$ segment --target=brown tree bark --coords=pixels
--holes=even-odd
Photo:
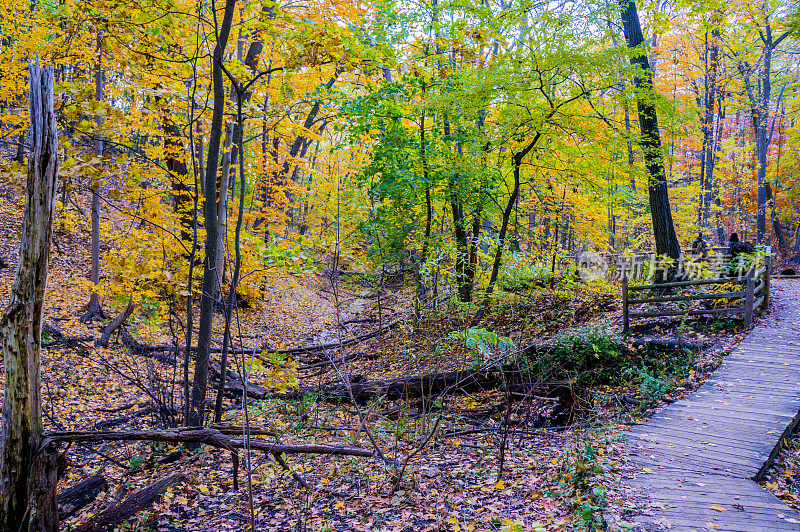
[[[230,176],[232,164],[233,152],[232,146],[234,135],[235,124],[231,121],[225,125],[225,134],[223,144],[223,153],[220,174],[217,187],[217,236],[215,258],[215,269],[217,280],[215,287],[215,300],[221,301],[223,292],[224,274],[226,266],[225,260],[227,234],[228,192],[230,186]]]
[[[51,448],[38,452],[42,442],[40,371],[42,312],[47,280],[58,167],[57,131],[53,103],[53,71],[51,67],[40,68],[38,61],[29,65],[29,96],[31,140],[20,253],[10,302],[0,318],[0,349],[3,355],[5,383],[4,393],[2,439],[3,445],[0,457],[0,530],[58,531],[58,513],[56,503],[56,475],[55,454]]]
[[[668,192],[668,188],[661,149],[661,140],[656,109],[652,99],[653,90],[652,73],[647,55],[642,51],[637,51],[630,57],[631,64],[641,70],[633,77],[637,93],[637,106],[641,133],[640,142],[644,155],[645,164],[649,175],[648,192],[657,254],[664,255],[677,260],[680,254],[680,247],[674,228]],[[625,37],[629,48],[636,50],[642,47],[644,42],[636,6],[634,0],[620,0],[621,16]]]
[[[190,187],[185,145],[183,136],[179,127],[174,119],[166,102],[164,102],[164,106],[160,109],[161,123],[166,168],[170,172],[173,208],[179,218],[181,228],[180,237],[187,249],[191,249],[193,237],[193,192]],[[156,102],[160,101],[161,97],[156,97]]]
[[[225,92],[222,65],[233,18],[236,0],[226,0],[224,14],[220,24],[213,56],[212,78],[214,95],[211,128],[209,133],[208,154],[205,179],[204,222],[206,230],[204,271],[203,276],[198,337],[198,346],[195,362],[195,368],[191,393],[191,403],[186,422],[190,426],[202,426],[206,405],[206,398],[211,341],[213,329],[214,294],[217,277],[215,269],[216,262],[217,222],[217,174],[225,106]]]
[[[133,312],[134,308],[132,297],[131,297],[125,309],[121,313],[102,329],[101,338],[95,342],[95,345],[102,347],[108,347],[112,334],[123,325]]]
[[[91,188],[92,196],[91,209],[91,279],[94,289],[91,294],[86,313],[81,317],[81,321],[89,323],[95,319],[101,319],[105,317],[100,306],[98,294],[95,289],[99,283],[100,255],[99,247],[100,233],[100,202],[99,177],[94,179]],[[98,29],[97,36],[97,58],[94,75],[95,79],[95,97],[97,102],[103,101],[104,95],[104,87],[102,61],[102,31]],[[94,155],[99,158],[103,155],[104,145],[102,135],[98,132],[94,139]],[[98,126],[103,125],[103,117],[98,114],[95,119]]]
[[[58,493],[57,500],[59,511],[59,516],[62,520],[70,517],[95,500],[98,495],[103,491],[108,489],[108,481],[100,474],[96,474]]]
[[[520,151],[513,154],[514,187],[507,203],[503,211],[503,216],[500,229],[498,241],[498,245],[496,250],[489,282],[487,286],[486,295],[483,304],[472,320],[472,325],[475,326],[483,318],[491,303],[491,295],[494,290],[498,277],[507,236],[507,232],[512,212],[519,196],[521,177],[521,166],[524,159],[529,152],[536,146],[542,135],[541,129],[535,135],[531,142]],[[551,109],[545,119],[545,121],[550,119],[555,113],[555,109]]]
[[[767,183],[766,178],[768,151],[770,140],[768,133],[769,110],[771,95],[771,79],[772,55],[782,41],[792,33],[791,28],[777,38],[773,38],[772,25],[768,14],[763,21],[764,27],[758,29],[763,43],[757,74],[756,93],[750,78],[754,72],[746,62],[740,62],[738,67],[746,87],[746,92],[750,101],[756,145],[757,173],[757,210],[756,233],[757,242],[761,243],[765,236],[766,228]]]
[[[168,487],[183,482],[186,477],[181,473],[173,473],[140,490],[133,493],[121,502],[106,509],[94,516],[90,520],[75,528],[73,532],[98,532],[111,531],[138,512],[146,509],[154,503]]]

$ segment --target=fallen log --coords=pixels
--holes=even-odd
[[[196,443],[205,444],[231,451],[236,456],[236,449],[245,448],[245,441],[240,438],[235,438],[225,435],[219,430],[208,428],[180,428],[175,430],[159,431],[142,430],[134,431],[103,432],[97,431],[80,431],[48,432],[44,433],[43,447],[52,442],[90,442],[113,441],[155,441],[177,443]],[[272,454],[317,454],[351,456],[369,457],[373,456],[373,451],[354,447],[316,444],[283,444],[273,443],[251,438],[247,444],[251,449]]]
[[[123,326],[126,321],[133,312],[134,308],[133,302],[131,296],[126,307],[121,313],[102,329],[101,339],[96,340],[95,345],[101,347],[108,347],[111,335],[118,329]]]
[[[240,436],[244,433],[244,428],[242,425],[230,423],[209,424],[209,428],[217,430],[226,435],[231,435]],[[263,427],[253,426],[249,426],[248,431],[251,436],[270,436],[276,438],[280,438],[281,434],[272,430]]]
[[[264,349],[267,351],[274,353],[290,355],[293,354],[305,354],[317,352],[322,352],[359,343],[365,340],[372,338],[398,326],[402,323],[413,318],[413,314],[394,321],[373,331],[344,340],[308,346],[282,349],[276,350]]]
[[[150,402],[145,402],[140,409],[128,415],[119,416],[109,419],[98,420],[93,426],[94,429],[99,430],[107,430],[121,425],[136,418],[150,414],[158,413],[167,410],[169,414],[173,415],[178,414],[176,410],[170,409],[163,405],[156,406]]]
[[[280,349],[272,349],[268,346],[253,348],[229,349],[228,352],[234,354],[244,354],[251,355],[255,354],[255,357],[265,363],[272,363],[271,361],[260,356],[260,353],[265,352],[285,355],[318,353],[359,343],[365,340],[372,338],[398,326],[411,317],[404,317],[388,324],[376,330],[341,341],[337,341],[314,345]],[[160,345],[136,344],[136,351],[140,353],[175,350],[175,347],[171,345]],[[210,353],[221,353],[221,348],[211,348]],[[192,346],[189,351],[196,351],[198,347]],[[185,350],[185,347],[179,347],[178,350]]]
[[[67,488],[58,493],[57,498],[57,503],[59,515],[59,520],[64,520],[70,517],[95,500],[100,493],[108,488],[108,483],[104,477],[98,474],[90,477],[69,488]]]
[[[284,355],[320,353],[342,347],[353,345],[374,337],[394,328],[405,322],[414,318],[414,312],[389,323],[373,331],[344,340],[307,346],[279,349],[272,349],[268,346],[260,347],[229,348],[228,352],[232,354],[249,354],[266,363],[272,363],[270,360],[260,357],[260,353],[265,352]],[[130,347],[135,348],[136,352],[141,354],[162,351],[186,351],[186,346],[161,345],[141,344],[132,339],[128,333],[128,338],[133,341]],[[440,297],[427,302],[422,308],[425,308],[442,298]],[[221,353],[221,348],[210,348],[210,353]],[[197,351],[197,346],[192,346],[188,349],[193,352]],[[125,341],[125,335],[122,340]]]
[[[362,380],[346,382],[336,381],[317,386],[304,386],[276,396],[286,400],[298,400],[309,394],[316,394],[326,401],[349,401],[351,396],[357,403],[364,403],[377,396],[383,396],[390,400],[437,396],[450,392],[463,394],[484,391],[497,388],[503,384],[503,374],[499,371],[487,371],[462,370],[442,373],[433,373],[387,380]],[[511,391],[528,393],[548,397],[561,396],[565,402],[572,399],[575,387],[573,383],[560,381],[543,383],[530,383],[511,381],[507,385]]]
[[[244,391],[244,386],[240,375],[228,369],[226,372],[225,392],[233,394],[237,397],[241,397]],[[257,399],[262,399],[266,397],[267,393],[266,389],[247,380],[247,396]],[[209,370],[214,378],[219,382],[221,375],[219,363],[212,361],[209,365]]]
[[[48,348],[63,345],[68,347],[76,345],[86,341],[92,340],[93,336],[84,336],[76,337],[64,335],[58,328],[46,322],[43,322],[42,331],[48,333],[52,339],[50,342],[44,342],[42,345],[43,348]]]
[[[135,406],[146,406],[148,402],[145,401],[141,403],[137,402],[132,402],[121,406],[115,407],[106,408],[102,407],[98,408],[95,408],[95,411],[103,412],[108,413],[117,413],[134,407]]]
[[[314,369],[320,370],[327,367],[337,363],[347,362],[355,360],[372,360],[377,359],[381,356],[376,353],[353,353],[343,357],[334,357],[332,361],[327,359],[312,363],[303,365],[297,367],[297,371],[306,371]],[[316,374],[298,376],[298,378],[309,378],[322,373],[314,373]]]
[[[168,487],[183,482],[186,477],[181,473],[173,473],[140,490],[136,491],[121,502],[99,513],[86,522],[73,529],[73,532],[102,532],[114,530],[117,526],[137,513],[150,507]]]
[[[375,323],[380,321],[376,318],[353,318],[355,319],[350,319],[342,322],[341,324],[343,327],[350,324],[369,323]]]

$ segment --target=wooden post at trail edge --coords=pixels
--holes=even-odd
[[[752,324],[754,300],[754,279],[752,275],[747,275],[747,282],[745,304],[743,318],[745,326],[748,327]]]
[[[625,275],[622,279],[622,287],[623,309],[623,333],[627,333],[629,329],[629,319],[628,296],[628,280]]]

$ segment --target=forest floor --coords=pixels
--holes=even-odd
[[[759,484],[796,511],[800,513],[800,429],[796,429],[792,435],[785,443],[784,447],[778,455],[764,478]]]
[[[279,433],[282,443],[323,443],[372,449],[370,434],[389,459],[294,454],[287,461],[290,473],[269,455],[253,454],[249,481],[240,469],[240,489],[234,492],[230,454],[207,447],[192,451],[176,445],[116,443],[74,445],[69,451],[70,466],[60,484],[63,489],[97,473],[105,476],[111,486],[91,504],[62,523],[68,529],[132,492],[173,471],[183,471],[188,480],[168,490],[161,500],[123,525],[122,530],[244,530],[253,518],[258,530],[596,530],[604,517],[623,526],[628,497],[611,489],[625,472],[619,465],[622,426],[695,389],[745,333],[731,322],[669,322],[642,327],[630,339],[619,339],[620,307],[616,288],[581,284],[568,279],[551,289],[534,287],[504,295],[480,327],[508,339],[516,348],[552,343],[557,338],[589,338],[595,348],[608,339],[630,343],[637,339],[679,340],[703,346],[697,355],[672,354],[674,373],[661,377],[631,370],[623,381],[580,384],[565,405],[564,398],[532,395],[506,411],[503,391],[496,387],[445,396],[433,404],[376,397],[359,405],[327,401],[324,393],[308,393],[297,401],[280,398],[287,385],[311,387],[337,382],[343,374],[353,383],[477,368],[486,358],[454,331],[467,331],[473,310],[443,296],[426,308],[418,325],[406,320],[383,334],[316,358],[305,355],[271,364],[234,356],[234,371],[254,364],[251,380],[271,391],[266,399],[246,402],[249,424]],[[43,353],[43,393],[46,430],[159,429],[180,419],[183,399],[180,366],[133,354],[115,338],[107,349],[93,346],[102,324],[85,325],[78,320],[88,299],[89,237],[85,220],[73,231],[56,231],[44,319],[66,336],[85,340],[55,345]],[[410,313],[410,290],[402,282],[378,293],[371,276],[329,276],[322,274],[278,278],[255,308],[240,311],[241,345],[277,348],[330,342],[398,321]],[[0,270],[0,298],[8,301],[17,253],[21,206],[17,194],[7,191],[0,195],[0,254],[12,267]],[[141,343],[171,344],[175,328],[137,312],[129,321],[131,331]],[[242,424],[242,402],[228,396],[223,423]],[[222,315],[216,315],[215,340],[220,344]],[[326,356],[344,361],[332,370]],[[103,301],[110,315],[120,311]],[[561,375],[557,367],[548,377]]]

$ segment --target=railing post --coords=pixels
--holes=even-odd
[[[747,284],[743,319],[745,327],[749,327],[752,323],[754,300],[754,279],[752,275],[748,275],[746,279]]]
[[[623,276],[622,281],[622,288],[623,310],[623,328],[622,332],[627,333],[629,329],[629,320],[628,297],[628,281],[627,276]]]
[[[765,258],[764,284],[763,293],[763,300],[762,309],[766,310],[768,308],[768,304],[770,287],[770,282],[772,266],[772,255],[766,255]]]

